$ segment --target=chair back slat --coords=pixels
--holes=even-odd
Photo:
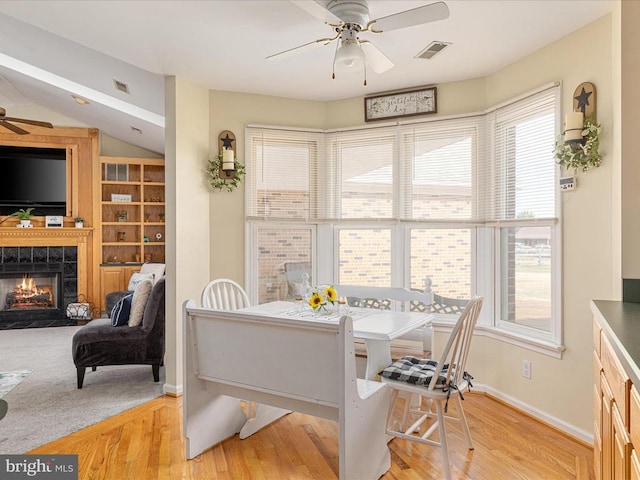
[[[434,375],[429,385],[429,389],[432,390],[436,388],[436,384],[445,367],[448,366],[446,373],[446,384],[458,386],[464,381],[464,375],[474,329],[478,319],[483,302],[483,297],[475,296],[467,304],[463,312],[458,319],[443,350]]]
[[[433,299],[431,288],[431,277],[425,277],[424,282],[425,290],[410,289],[402,287],[386,287],[359,285],[333,285],[340,296],[346,297],[349,305],[354,307],[369,308],[384,310],[419,311],[428,311],[428,306],[432,303]],[[424,309],[414,308],[414,305],[423,305]]]
[[[201,297],[201,303],[203,308],[217,309],[222,310],[236,310],[250,306],[250,302],[248,296],[241,286],[233,280],[221,278],[212,281],[207,284],[203,290]]]

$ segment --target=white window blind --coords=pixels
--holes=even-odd
[[[481,125],[481,116],[412,124],[400,127],[401,151],[401,179],[400,196],[403,207],[401,217],[417,220],[452,220],[471,219],[473,214],[473,197],[475,189],[473,170],[478,161],[478,131]]]
[[[247,216],[274,219],[301,219],[318,218],[318,198],[319,154],[322,147],[323,134],[318,132],[285,130],[257,127],[247,127],[245,132],[246,136],[247,160]]]
[[[532,218],[557,218],[556,205],[556,176],[557,168],[554,157],[554,150],[556,113],[555,109],[560,87],[552,87],[487,114],[488,131],[493,140],[492,151],[485,156],[486,162],[482,165],[478,176],[483,188],[479,203],[480,211],[485,220],[510,220]]]
[[[325,174],[335,173],[335,180],[328,183],[328,204],[334,206],[334,209],[325,211],[328,217],[347,219],[388,219],[394,217],[394,179],[397,175],[394,166],[397,155],[397,126],[350,131],[327,133],[328,147]]]

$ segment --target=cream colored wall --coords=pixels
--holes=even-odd
[[[486,107],[485,79],[474,79],[437,85],[437,100],[438,116],[460,114],[483,111]],[[364,96],[326,102],[326,120],[324,126],[326,129],[357,126],[364,124],[364,97],[374,92],[365,92]],[[372,122],[369,124],[387,123],[383,120],[378,122]]]
[[[640,179],[640,135],[638,131],[638,108],[640,104],[640,57],[638,53],[640,49],[640,30],[638,26],[640,15],[640,2],[623,1],[622,5],[621,26],[622,43],[624,47],[621,51],[621,81],[622,87],[621,96],[623,100],[621,104],[622,168],[622,201],[623,205],[622,220],[622,277],[640,279],[640,210],[640,189],[637,184]]]
[[[209,278],[210,249],[209,218],[209,192],[203,178],[203,174],[209,154],[209,93],[207,89],[181,78],[167,77],[165,83],[166,135],[165,146],[166,185],[166,223],[165,227],[167,272],[166,307],[166,378],[164,388],[165,392],[178,393],[182,390],[182,305],[185,300],[192,299],[198,304],[201,290]]]
[[[594,298],[610,299],[619,295],[619,271],[611,265],[620,265],[620,260],[612,220],[620,206],[613,199],[619,193],[612,190],[616,168],[620,161],[612,152],[613,127],[613,93],[611,67],[611,17],[607,16],[487,78],[486,83],[488,105],[496,104],[548,82],[562,80],[562,112],[571,111],[574,90],[581,82],[590,81],[597,87],[597,118],[602,125],[601,148],[604,158],[601,167],[586,173],[578,173],[578,190],[562,194],[563,208],[563,293],[564,343],[566,349],[562,361],[485,337],[474,339],[471,367],[476,380],[587,433],[592,433],[592,347],[590,300]],[[522,378],[522,359],[532,361],[532,380]],[[585,55],[585,44],[590,47]]]
[[[159,158],[163,157],[163,153],[154,152],[122,141],[100,132],[100,155],[104,156],[138,158]]]
[[[554,81],[563,81],[562,111],[570,111],[573,92],[578,84],[588,80],[596,85],[598,97],[598,119],[603,125],[601,148],[605,156],[601,168],[578,176],[578,190],[563,194],[564,247],[563,280],[564,298],[564,341],[566,348],[562,361],[485,337],[477,337],[473,346],[472,372],[478,383],[487,384],[518,402],[551,416],[559,424],[566,424],[588,436],[592,430],[591,314],[588,305],[591,298],[615,298],[619,293],[619,273],[620,255],[614,218],[620,208],[614,188],[619,161],[612,144],[614,123],[611,46],[611,17],[607,16],[487,78],[438,85],[438,116],[479,111]],[[212,152],[217,151],[217,133],[227,128],[235,133],[240,146],[244,141],[244,125],[251,123],[328,128],[363,125],[363,97],[323,103],[212,91],[210,95]],[[244,192],[242,187],[233,193],[211,193],[211,277],[227,276],[241,281],[244,277]],[[532,361],[532,380],[526,380],[520,375],[523,358]],[[442,342],[441,335],[436,334],[436,342]]]
[[[245,164],[244,151],[244,129],[246,124],[257,124],[322,128],[325,122],[326,113],[326,104],[322,102],[216,91],[210,91],[210,156],[218,154],[218,134],[224,130],[230,130],[235,134],[237,143],[240,147],[236,152],[239,161]],[[217,191],[210,193],[211,278],[226,277],[245,285],[244,214],[244,183],[241,186],[232,192]]]

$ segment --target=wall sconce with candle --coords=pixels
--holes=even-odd
[[[236,139],[234,133],[228,130],[225,130],[220,133],[218,137],[219,151],[222,156],[222,162],[220,168],[220,177],[223,178],[230,179],[235,176],[235,152],[236,144],[235,146]]]
[[[575,89],[573,97],[573,112],[569,113],[565,115],[565,126],[564,131],[565,139],[565,143],[571,143],[577,148],[578,144],[583,145],[584,143],[583,131],[585,126],[585,120],[589,119],[592,123],[596,124],[596,93],[595,86],[589,82],[584,82]]]
[[[579,169],[585,172],[594,167],[600,166],[601,158],[599,151],[599,136],[601,129],[600,125],[596,122],[596,93],[595,86],[589,82],[584,82],[575,89],[573,97],[573,111],[565,115],[563,134],[557,139],[554,153],[557,163],[567,170],[572,169],[577,172]]]
[[[223,130],[218,137],[218,153],[217,157],[209,161],[209,165],[207,170],[211,187],[217,190],[224,190],[231,191],[240,184],[244,174],[244,165],[238,162],[236,154],[237,148],[236,138],[234,133],[228,130]]]

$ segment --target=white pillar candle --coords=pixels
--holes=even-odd
[[[582,140],[582,132],[584,124],[584,116],[582,112],[575,112],[565,115],[565,126],[564,133],[566,142],[571,141],[578,141]]]
[[[224,170],[234,170],[234,151],[229,149],[224,149],[223,151],[222,168]]]

